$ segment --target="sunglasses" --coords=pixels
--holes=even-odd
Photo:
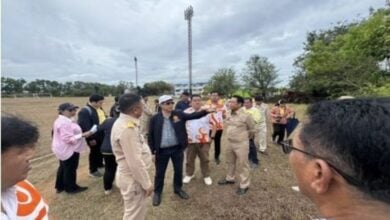
[[[167,102],[161,103],[164,105],[173,105],[175,103],[172,101]]]
[[[314,154],[308,152],[297,148],[293,146],[292,141],[292,139],[288,139],[288,140],[280,142],[281,148],[282,146],[282,151],[286,154],[288,154],[292,152],[294,150],[312,157],[324,160],[327,164],[341,176],[348,182],[353,185],[357,186],[361,186],[362,184],[360,181],[353,177],[347,174],[340,169],[335,166],[327,159],[318,155]]]

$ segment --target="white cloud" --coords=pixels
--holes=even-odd
[[[72,0],[17,0],[15,1],[3,1],[2,10],[2,75],[33,80],[39,78],[62,81],[92,81],[106,83],[116,83],[122,80],[134,81],[134,65],[133,58],[137,55],[141,83],[157,80],[164,80],[174,82],[188,80],[187,37],[187,25],[184,19],[184,9],[189,5],[187,0],[154,0],[142,1],[120,0],[113,1],[95,0],[84,1]],[[328,28],[339,21],[352,20],[358,16],[362,17],[367,16],[369,7],[383,7],[385,2],[381,0],[337,0],[321,1],[299,0],[295,1],[287,0],[276,1],[256,0],[215,0],[211,1],[200,0],[191,2],[194,8],[193,29],[193,81],[206,81],[218,68],[233,67],[240,73],[250,55],[257,54],[267,57],[278,67],[281,80],[286,84],[293,71],[292,61],[301,53],[307,32],[323,28]]]

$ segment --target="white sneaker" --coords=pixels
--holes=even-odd
[[[110,195],[112,192],[112,190],[106,190],[104,191],[105,195]]]
[[[299,186],[293,186],[291,187],[292,189],[293,190],[297,192],[301,191],[300,190]]]
[[[183,183],[187,183],[186,184],[190,182],[192,179],[193,177],[194,179],[194,175],[190,176],[185,176],[183,179]]]
[[[208,185],[212,185],[212,179],[209,177],[205,177],[204,180],[205,184]]]

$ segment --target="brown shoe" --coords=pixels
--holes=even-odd
[[[223,185],[234,184],[235,182],[236,181],[231,181],[224,179],[223,179],[219,181],[218,182],[219,185]]]

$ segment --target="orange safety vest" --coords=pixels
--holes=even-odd
[[[31,183],[26,180],[16,183],[17,209],[17,215],[19,219],[36,219],[34,220],[48,219],[48,205],[43,199],[38,191]]]

